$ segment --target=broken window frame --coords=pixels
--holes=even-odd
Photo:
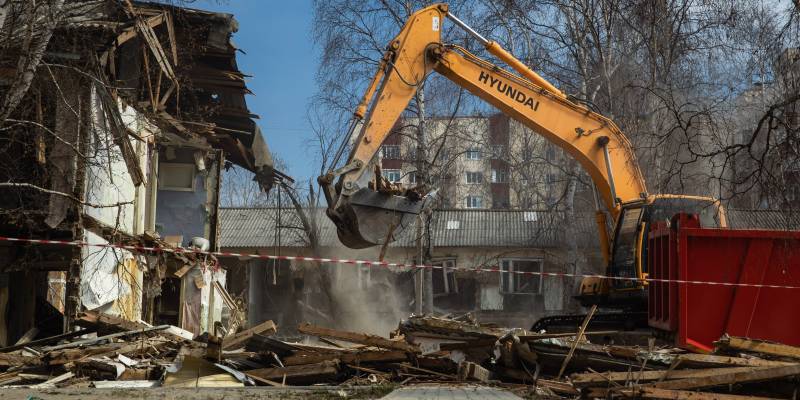
[[[540,258],[504,258],[499,261],[500,269],[500,284],[499,289],[502,294],[516,294],[537,295],[542,293],[543,281],[541,273],[543,272],[543,260]],[[532,275],[528,276],[515,273],[523,266],[515,263],[524,263],[532,262],[538,265],[538,269],[534,268],[531,272],[537,272],[539,275]],[[531,277],[538,281],[537,287],[533,291],[529,290],[523,290],[518,285],[527,277]]]

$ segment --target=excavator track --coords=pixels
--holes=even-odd
[[[590,321],[587,327],[587,331],[598,330],[613,330],[628,331],[647,327],[647,312],[608,312],[606,313],[596,313]],[[576,332],[585,318],[586,314],[577,314],[575,315],[556,315],[541,318],[535,322],[531,328],[532,332],[539,332],[543,330],[549,333],[570,332]]]

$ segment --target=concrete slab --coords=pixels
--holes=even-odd
[[[523,399],[505,390],[490,387],[471,385],[461,385],[457,386],[447,385],[424,385],[422,386],[408,386],[399,388],[381,398],[384,400],[446,400],[467,399],[518,400]]]

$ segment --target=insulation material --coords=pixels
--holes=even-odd
[[[138,263],[133,254],[123,249],[87,246],[82,248],[82,255],[83,261],[81,273],[80,297],[83,306],[90,310],[99,309],[106,314],[118,315],[129,320],[137,320],[141,318],[141,291],[143,276],[138,267]],[[92,232],[85,229],[84,234],[88,244],[108,244],[109,242]]]
[[[499,289],[499,285],[487,285],[485,284],[480,286],[480,310],[503,310],[503,297]]]
[[[64,304],[65,297],[66,271],[48,271],[48,280],[47,301],[57,310],[63,314],[65,310],[65,302]]]
[[[114,145],[113,134],[109,129],[96,91],[92,90],[91,102],[92,116],[98,123],[93,124],[95,132],[91,135],[92,159],[88,164],[86,196],[87,203],[109,206],[98,208],[86,206],[85,213],[107,226],[114,227],[128,234],[138,234],[137,230],[144,226],[144,214],[141,209],[137,211],[134,202],[137,197],[137,188],[134,184],[119,146]],[[132,147],[136,150],[137,161],[140,168],[147,168],[147,155],[146,146],[137,139],[132,137],[128,137]],[[127,127],[136,127],[135,117],[129,113],[123,115]]]
[[[181,312],[181,328],[198,335],[204,332],[213,332],[214,323],[222,320],[222,311],[224,304],[222,296],[212,283],[216,281],[221,287],[225,287],[226,273],[225,269],[208,267],[194,267],[182,277]]]

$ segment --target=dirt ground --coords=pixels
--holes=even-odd
[[[124,389],[95,389],[91,388],[81,389],[0,389],[0,400],[97,400],[116,399],[169,400],[220,400],[249,399],[259,400],[292,399],[334,400],[343,399],[378,399],[391,392],[394,386],[379,386],[358,388],[326,387],[303,387],[281,388],[264,387],[250,388],[209,388],[187,389],[180,388]]]
[[[254,399],[259,400],[288,399],[338,400],[343,399],[366,400],[370,399],[403,400],[441,400],[472,399],[523,400],[512,393],[501,389],[474,385],[462,385],[443,384],[411,386],[381,385],[355,388],[345,388],[337,386],[290,387],[212,388],[187,389],[181,388],[123,389],[9,389],[0,390],[0,400],[20,399],[29,400],[97,400],[113,399],[118,400],[129,399],[186,400],[217,400]]]

